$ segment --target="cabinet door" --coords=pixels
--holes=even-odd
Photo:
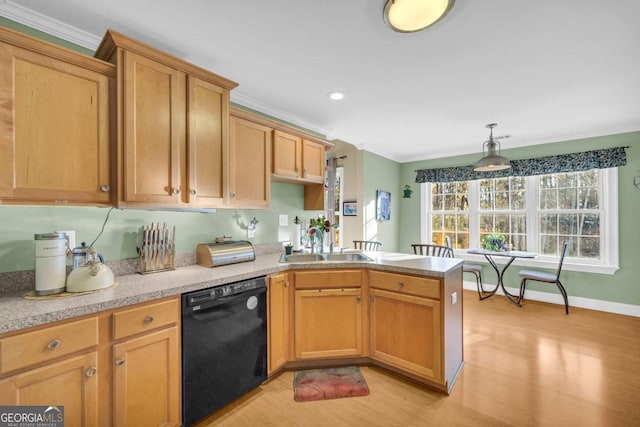
[[[124,51],[124,101],[122,122],[124,143],[123,153],[124,157],[124,202],[143,202],[167,206],[180,204],[181,169],[185,166],[186,110],[185,77],[184,73],[131,52]]]
[[[323,289],[295,291],[295,355],[297,359],[321,358],[343,356],[362,356],[362,329],[363,307],[360,288],[352,288],[350,289]]]
[[[0,135],[0,199],[83,204],[108,204],[111,200],[109,97],[111,78],[96,72],[23,49],[0,43],[0,120],[4,128]]]
[[[66,359],[35,369],[21,373],[0,381],[0,405],[64,406],[64,417],[65,425],[74,426],[98,426],[98,392],[97,353],[93,352],[84,355]]]
[[[375,289],[371,289],[370,313],[371,347],[371,357],[416,375],[438,382],[443,382],[442,363],[441,313],[440,302],[426,298]]]
[[[114,418],[116,426],[176,426],[180,424],[181,399],[180,384],[180,347],[177,326],[128,340],[113,346],[114,374]]]
[[[271,136],[272,132],[271,128],[243,119],[230,116],[230,141],[229,206],[243,208],[264,208],[269,207],[270,199],[270,186]]]
[[[301,165],[302,163],[302,142],[301,138],[275,129],[273,139],[273,168],[272,173],[280,177],[299,179],[302,175]]]
[[[285,363],[289,361],[289,350],[292,338],[290,332],[290,308],[291,288],[288,273],[282,273],[269,277],[267,322],[269,326],[268,329],[268,373],[269,375],[282,367]]]
[[[302,174],[302,180],[309,182],[324,183],[325,173],[325,145],[309,140],[303,139],[302,142],[302,163],[303,167]]]
[[[188,178],[184,180],[187,184],[183,189],[185,195],[183,199],[192,206],[203,207],[222,207],[227,184],[226,182],[228,150],[228,121],[229,91],[220,87],[192,76],[188,76],[188,137],[187,156],[188,160],[187,169]]]

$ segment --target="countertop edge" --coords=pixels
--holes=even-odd
[[[132,274],[116,277],[117,285],[111,288],[73,297],[47,300],[27,300],[22,297],[23,292],[13,292],[6,295],[0,294],[0,335],[36,326],[132,305],[251,278],[291,270],[339,268],[363,268],[409,274],[443,277],[450,271],[462,266],[462,260],[449,258],[437,258],[403,254],[379,252],[367,252],[375,261],[364,262],[358,261],[349,262],[279,263],[280,253],[260,255],[254,261],[213,268],[208,268],[197,265],[182,267],[172,271],[147,275]]]

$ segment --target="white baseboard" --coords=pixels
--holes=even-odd
[[[640,317],[640,306],[615,302],[606,301],[568,295],[569,307],[577,307],[631,316]],[[564,306],[563,298],[560,294],[550,293],[532,290],[527,289],[525,297],[529,300],[558,304]],[[463,281],[463,289],[470,290],[477,292],[477,287],[475,281]],[[519,288],[506,287],[509,293],[517,295],[519,292]],[[496,284],[488,283],[483,283],[485,289],[493,289]],[[497,294],[504,295],[502,289],[498,289]]]

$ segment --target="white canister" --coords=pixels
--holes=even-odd
[[[61,293],[65,290],[66,270],[66,257],[67,244],[66,235],[62,233],[45,233],[34,235],[35,241],[35,269],[36,273],[35,284],[35,294],[39,296]]]

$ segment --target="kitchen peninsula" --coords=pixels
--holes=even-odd
[[[166,357],[173,365],[168,383],[179,390],[179,297],[183,293],[265,275],[269,278],[269,298],[279,292],[285,305],[269,304],[269,352],[280,351],[278,364],[269,354],[269,371],[272,376],[282,369],[350,363],[372,363],[394,371],[445,393],[449,393],[462,366],[462,264],[461,260],[370,251],[371,262],[340,262],[280,263],[280,252],[256,256],[254,261],[214,268],[192,265],[153,275],[118,275],[116,287],[90,294],[67,298],[38,301],[22,299],[22,291],[7,292],[0,296],[0,398],[6,400],[6,382],[36,370],[44,371],[63,357],[93,355],[86,376],[95,375],[100,383],[94,387],[101,402],[88,404],[98,407],[97,413],[112,412],[114,418],[127,416],[126,411],[117,409],[128,404],[115,399],[127,398],[119,395],[118,368],[132,364],[136,360],[122,348],[137,339],[147,339],[159,333],[167,348],[178,347]],[[25,343],[17,350],[21,337],[29,336],[54,341],[59,339],[46,333],[72,324],[76,333],[83,332],[92,338],[57,357],[49,355],[56,350],[50,348],[25,363],[15,363],[14,351],[41,353],[42,348]],[[350,335],[337,332],[332,348],[321,349],[313,339],[314,327],[323,323],[317,312],[317,296],[334,308],[331,317],[340,319],[345,330],[357,332]],[[272,328],[282,326],[285,322],[284,348],[274,341],[283,330]],[[393,320],[402,322],[402,328],[388,327]],[[342,348],[345,336],[356,343]],[[179,420],[179,407],[173,410],[173,420]],[[114,396],[113,404],[103,396]],[[127,384],[131,392],[138,386]],[[114,386],[108,379],[114,374]],[[65,343],[61,345],[55,346],[64,351]],[[281,313],[272,313],[278,306]],[[326,335],[328,328],[319,331]]]

